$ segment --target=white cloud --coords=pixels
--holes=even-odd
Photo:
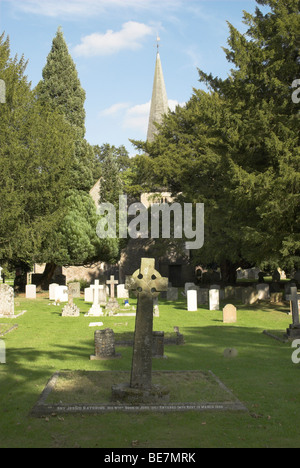
[[[123,128],[129,129],[133,129],[141,131],[145,133],[147,132],[151,101],[147,102],[148,103],[133,106],[127,110],[123,120]]]
[[[120,113],[123,109],[127,109],[130,105],[129,103],[121,102],[119,103],[113,104],[113,105],[106,109],[105,109],[99,113],[99,116],[112,116]]]
[[[125,49],[134,50],[141,48],[141,42],[146,36],[154,34],[153,28],[145,24],[133,21],[128,22],[124,23],[120,31],[107,30],[105,34],[96,33],[83,37],[80,44],[74,47],[74,53],[79,56],[87,56],[110,55]]]
[[[104,110],[99,113],[99,117],[107,117],[116,118],[120,120],[120,124],[124,129],[128,129],[142,133],[146,136],[148,128],[149,116],[150,112],[151,100],[143,104],[130,105],[130,103],[122,102],[117,103]],[[178,105],[182,107],[185,106],[185,103],[180,103],[176,100],[169,99],[168,104],[171,111],[174,111]]]

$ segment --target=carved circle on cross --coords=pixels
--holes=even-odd
[[[133,291],[136,295],[144,293],[153,297],[158,297],[159,293],[167,290],[168,278],[163,278],[158,271],[154,269],[150,260],[148,261],[146,260],[142,262],[141,268],[133,273],[132,277],[127,278],[127,288]],[[153,263],[154,266],[154,260]]]

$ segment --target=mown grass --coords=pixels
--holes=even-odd
[[[222,311],[208,311],[207,307],[199,308],[197,312],[187,312],[184,297],[174,304],[160,299],[160,318],[154,318],[154,330],[172,334],[174,326],[178,326],[185,339],[184,346],[166,345],[165,350],[168,359],[153,360],[153,370],[199,370],[205,372],[212,371],[248,409],[248,412],[187,412],[166,414],[140,413],[112,413],[97,415],[54,415],[43,418],[33,418],[29,414],[54,371],[96,371],[100,370],[129,371],[131,366],[132,347],[117,347],[116,351],[122,354],[122,359],[107,361],[92,361],[88,358],[94,351],[94,328],[88,327],[91,319],[83,316],[90,306],[81,299],[74,300],[82,312],[79,318],[61,318],[62,306],[52,306],[42,294],[34,301],[25,299],[21,296],[16,298],[16,312],[26,309],[27,313],[15,320],[1,318],[1,324],[18,324],[18,328],[2,337],[6,347],[6,364],[0,364],[0,447],[51,447],[79,447],[126,448],[130,447],[165,448],[240,447],[300,447],[300,436],[296,425],[300,415],[300,376],[299,367],[291,361],[292,352],[291,343],[282,343],[263,334],[263,330],[284,331],[291,322],[291,316],[287,316],[288,306],[270,306],[264,303],[254,307],[238,305],[238,323],[228,325],[222,323]],[[104,327],[112,328],[117,336],[133,335],[135,317],[100,317]],[[237,348],[238,356],[232,359],[223,358],[223,350],[229,347]]]

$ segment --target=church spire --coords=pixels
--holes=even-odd
[[[168,112],[168,102],[165,84],[163,74],[159,52],[159,43],[160,39],[161,38],[157,37],[157,50],[155,70],[152,95],[150,112],[148,128],[147,139],[148,142],[153,142],[157,129],[153,122],[160,124],[162,121],[163,115]]]

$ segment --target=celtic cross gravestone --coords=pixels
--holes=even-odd
[[[141,267],[130,277],[126,277],[126,289],[133,291],[137,296],[137,304],[135,328],[130,383],[129,385],[117,385],[112,388],[113,395],[113,399],[130,402],[144,402],[155,401],[159,399],[167,397],[167,391],[152,385],[152,362],[153,320],[153,299],[158,296],[160,292],[167,291],[168,285],[168,278],[163,278],[158,271],[155,270],[155,260],[148,258],[141,258]]]

